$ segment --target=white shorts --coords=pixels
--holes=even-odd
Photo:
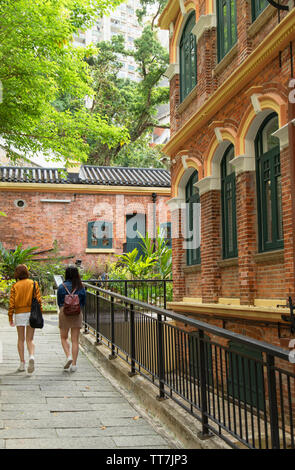
[[[14,314],[14,322],[16,326],[29,326],[29,324],[30,312],[25,312],[27,313],[22,313]]]

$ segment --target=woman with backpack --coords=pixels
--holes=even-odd
[[[59,286],[57,293],[57,301],[59,308],[59,324],[62,347],[66,355],[66,362],[63,370],[75,372],[77,369],[77,360],[79,349],[79,336],[82,325],[82,308],[84,307],[86,299],[86,292],[82,284],[79,272],[77,266],[70,266],[66,268],[65,275],[65,282]],[[69,330],[71,330],[72,354],[70,350],[70,345],[68,341]]]
[[[20,359],[20,365],[17,371],[20,372],[25,372],[24,343],[26,342],[29,355],[29,362],[27,370],[27,374],[33,374],[35,367],[35,360],[34,358],[35,346],[33,341],[35,329],[31,327],[29,321],[31,312],[33,292],[35,287],[35,295],[40,305],[41,310],[42,312],[42,300],[39,286],[37,282],[29,279],[29,271],[26,265],[21,264],[16,267],[14,275],[16,282],[12,287],[10,293],[10,298],[8,314],[9,322],[12,327],[16,326],[17,330],[18,338],[17,346]]]

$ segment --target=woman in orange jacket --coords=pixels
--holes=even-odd
[[[10,326],[16,326],[18,335],[18,343],[17,343],[20,360],[20,365],[17,370],[21,372],[25,371],[24,344],[26,339],[27,348],[29,353],[29,364],[27,370],[27,374],[32,374],[35,368],[35,361],[34,356],[35,350],[35,346],[33,341],[35,329],[30,327],[29,321],[33,292],[33,280],[29,279],[29,272],[26,265],[17,265],[14,276],[17,282],[12,286],[10,294],[10,301],[8,313]],[[35,281],[36,296],[42,308],[42,303],[40,291],[38,283]]]

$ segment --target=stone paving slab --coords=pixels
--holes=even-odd
[[[131,449],[173,448],[162,432],[153,426],[151,422],[143,417],[127,400],[94,366],[81,352],[79,356],[77,373],[68,373],[63,370],[65,359],[61,345],[56,317],[50,317],[50,321],[45,320],[45,327],[41,330],[36,330],[35,338],[36,350],[35,354],[36,364],[35,374],[29,376],[25,373],[15,373],[19,363],[16,345],[17,339],[16,329],[9,327],[7,317],[0,309],[0,340],[3,346],[3,360],[0,364],[0,449]]]

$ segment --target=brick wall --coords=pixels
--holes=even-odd
[[[102,270],[107,262],[115,259],[114,254],[89,254],[85,252],[87,245],[87,222],[95,220],[101,220],[113,222],[113,247],[118,255],[122,252],[123,244],[126,240],[125,213],[146,213],[146,222],[147,230],[152,234],[153,227],[152,196],[148,195],[84,194],[66,192],[50,192],[30,191],[26,192],[10,191],[0,191],[0,207],[5,210],[7,217],[1,217],[0,240],[6,248],[13,248],[21,242],[24,247],[33,246],[38,246],[41,250],[52,249],[53,241],[57,240],[62,256],[74,255],[74,259],[82,259],[83,265],[95,270]],[[158,196],[156,220],[158,225],[170,220],[168,209],[165,203],[171,196]],[[42,199],[63,199],[70,200],[70,203],[57,203],[41,202]],[[23,208],[16,207],[15,201],[22,200],[26,203]]]

